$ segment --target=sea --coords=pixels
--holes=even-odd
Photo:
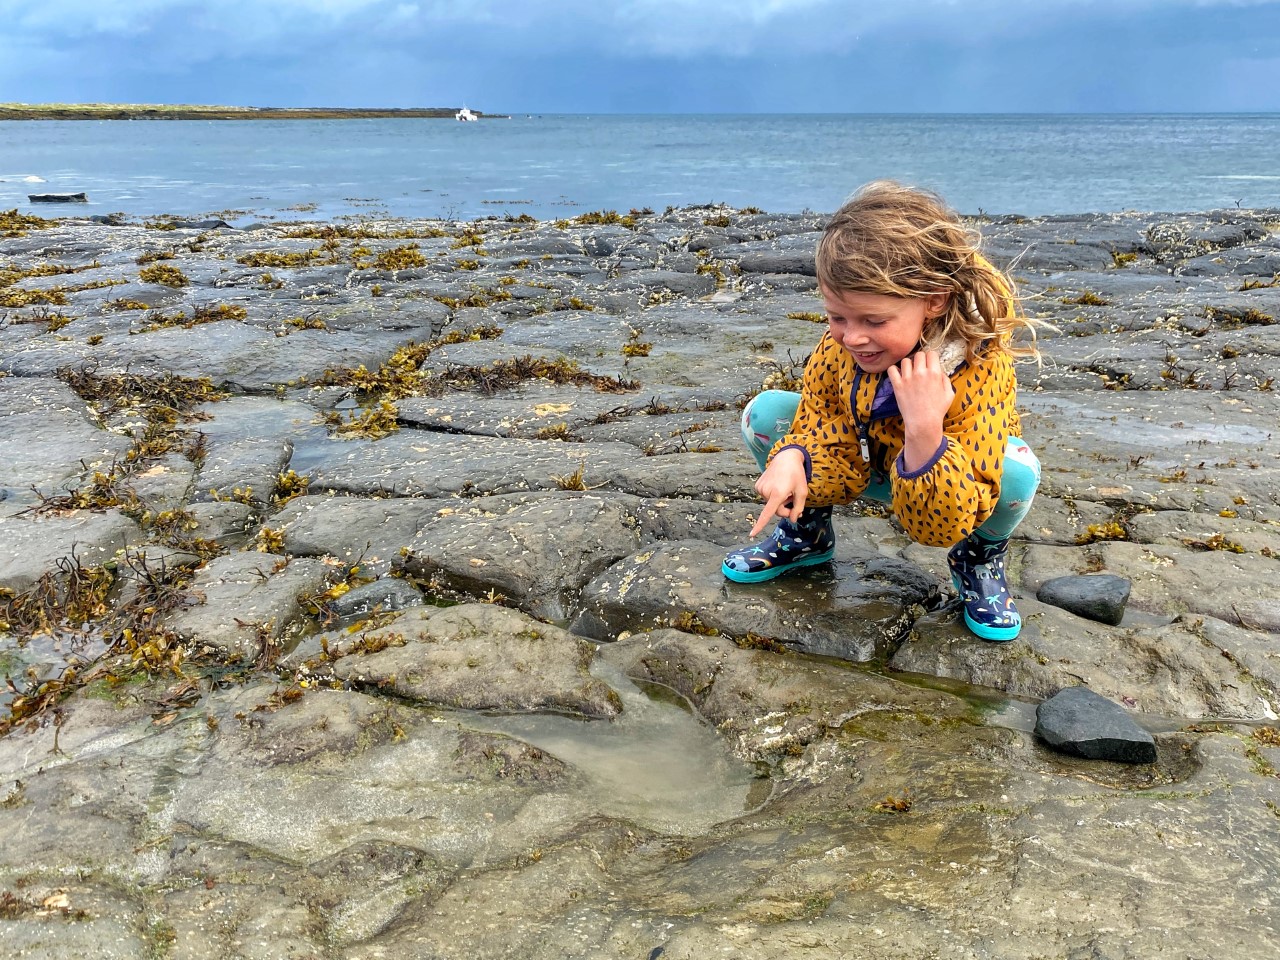
[[[859,184],[881,177],[935,189],[962,213],[1040,215],[1129,210],[1168,211],[1280,207],[1280,114],[1040,115],[515,115],[472,122],[445,119],[0,121],[0,208],[41,213],[218,216],[237,226],[253,221],[381,218],[571,217],[583,212],[721,203],[779,213],[834,210]],[[32,192],[86,192],[89,204],[70,208],[30,203]]]

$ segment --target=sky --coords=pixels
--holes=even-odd
[[[492,113],[922,113],[1280,112],[1280,0],[618,0],[36,0],[0,0],[0,103],[88,102],[361,107],[469,107]]]

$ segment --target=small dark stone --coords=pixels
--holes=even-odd
[[[78,202],[87,202],[87,195],[83,192],[76,193],[58,193],[36,194],[27,195],[30,203],[55,203]]]
[[[1063,576],[1046,581],[1037,592],[1037,600],[1056,606],[1084,618],[1112,625],[1120,625],[1131,590],[1131,583],[1128,579],[1109,574]]]
[[[1150,734],[1137,725],[1120,706],[1084,687],[1071,687],[1061,691],[1038,706],[1035,733],[1051,747],[1062,752],[1087,758],[1129,763],[1150,763],[1156,760],[1157,754],[1154,740]]]

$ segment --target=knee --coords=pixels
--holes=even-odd
[[[1010,438],[1006,450],[1001,487],[1002,499],[1009,497],[1019,500],[1026,500],[1037,490],[1041,474],[1040,462],[1027,444],[1019,438]]]
[[[743,412],[744,431],[749,428],[753,432],[780,435],[785,434],[789,428],[800,402],[800,394],[788,391],[776,390],[766,390],[758,394],[748,403]]]

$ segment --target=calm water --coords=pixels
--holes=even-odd
[[[831,211],[858,184],[884,175],[938,189],[962,212],[1037,214],[1113,210],[1199,210],[1229,207],[1280,207],[1280,114],[1256,115],[1054,116],[868,116],[854,115],[740,116],[538,116],[464,123],[449,120],[0,122],[0,209],[30,209],[27,193],[85,190],[91,198],[88,213],[173,214],[246,211],[233,219],[323,217],[377,214],[471,218],[488,215],[568,216],[587,210],[724,202],[776,212]]]

